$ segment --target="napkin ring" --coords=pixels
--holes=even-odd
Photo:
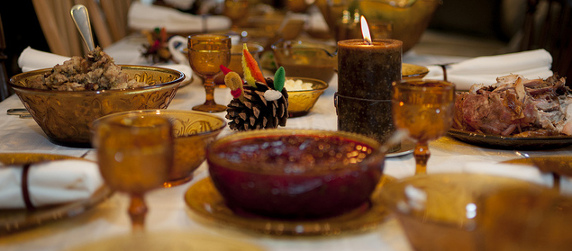
[[[447,71],[446,67],[450,64],[439,64],[438,67],[439,65],[442,69],[443,73],[443,79],[444,81],[448,81],[447,78]]]
[[[21,188],[23,200],[24,200],[25,206],[27,210],[34,210],[37,208],[32,204],[29,191],[28,176],[29,170],[31,166],[31,163],[23,164],[22,173]]]

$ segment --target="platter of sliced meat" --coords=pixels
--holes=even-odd
[[[572,91],[566,84],[566,79],[555,75],[545,79],[527,79],[519,75],[508,75],[497,78],[497,83],[489,86],[474,84],[468,92],[458,93],[456,97],[454,122],[452,128],[449,132],[449,136],[468,143],[497,148],[523,149],[528,148],[540,149],[564,147],[572,144]]]

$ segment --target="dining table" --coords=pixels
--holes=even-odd
[[[174,232],[182,234],[172,236],[207,236],[206,240],[211,240],[229,243],[245,243],[263,250],[281,251],[286,250],[308,251],[327,250],[387,250],[404,251],[412,249],[401,226],[395,217],[389,214],[374,227],[365,230],[345,231],[333,234],[312,236],[272,235],[244,229],[213,220],[207,220],[190,209],[184,199],[187,190],[201,180],[208,178],[208,166],[205,161],[195,172],[193,178],[190,182],[173,187],[156,189],[146,194],[146,199],[149,209],[146,219],[146,233],[150,235]],[[43,250],[48,251],[71,250],[75,247],[103,241],[116,236],[130,235],[132,230],[127,211],[129,197],[123,193],[115,192],[94,207],[74,215],[70,215],[27,229],[0,236],[0,250],[6,251],[29,250]],[[84,158],[96,161],[95,148],[77,148],[58,145],[51,142],[33,119],[6,114],[8,109],[24,107],[17,95],[13,95],[0,103],[0,153],[39,153],[64,155]],[[448,136],[444,136],[429,143],[431,155],[427,165],[427,173],[454,172],[467,163],[480,162],[495,163],[514,159],[538,156],[563,155],[572,155],[572,145],[554,149],[542,149],[522,150],[487,148],[460,141]],[[337,130],[337,117],[334,102],[334,95],[337,90],[337,76],[334,76],[328,87],[318,100],[310,113],[304,116],[288,119],[285,128],[290,129],[308,129]],[[132,34],[104,49],[119,64],[151,64],[140,55],[145,39],[141,34]],[[174,98],[167,109],[172,110],[188,110],[206,100],[201,78],[194,74],[190,83],[178,89]],[[384,174],[398,180],[415,175],[415,161],[410,151],[403,154],[387,157],[385,161]],[[414,48],[403,55],[403,62],[425,66],[457,62],[467,58],[463,57],[416,54]],[[232,98],[229,88],[216,88],[215,99],[218,104],[227,104]],[[227,126],[219,136],[220,137],[233,133]],[[224,118],[226,112],[212,113]]]

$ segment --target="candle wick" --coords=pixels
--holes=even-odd
[[[372,42],[370,33],[369,29],[368,24],[364,16],[362,15],[360,19],[362,34],[364,41],[367,45],[372,45]]]
[[[372,45],[372,43],[370,39],[366,38],[365,37],[364,42],[368,45]]]

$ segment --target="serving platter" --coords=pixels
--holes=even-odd
[[[102,202],[112,194],[112,190],[103,184],[92,196],[86,199],[68,203],[51,206],[39,207],[34,210],[20,209],[0,209],[0,236],[21,231],[56,221],[79,215],[86,212],[97,205]],[[69,156],[62,155],[35,153],[0,153],[0,162],[5,165],[31,163],[40,161],[69,159],[82,159]]]
[[[222,197],[218,192],[210,178],[205,178],[193,184],[187,191],[184,196],[187,206],[195,213],[211,223],[219,224],[222,226],[231,226],[238,229],[277,236],[318,236],[337,235],[345,232],[360,231],[364,231],[375,228],[387,217],[389,212],[381,203],[379,194],[384,185],[396,179],[387,175],[383,175],[371,197],[370,205],[364,205],[352,211],[339,216],[321,219],[293,220],[271,218],[243,213],[238,213],[233,211],[227,207]]]
[[[534,137],[508,137],[481,133],[469,132],[457,129],[451,129],[447,132],[449,136],[461,141],[471,144],[490,148],[518,150],[542,150],[560,148],[572,145],[572,136],[556,136]]]

